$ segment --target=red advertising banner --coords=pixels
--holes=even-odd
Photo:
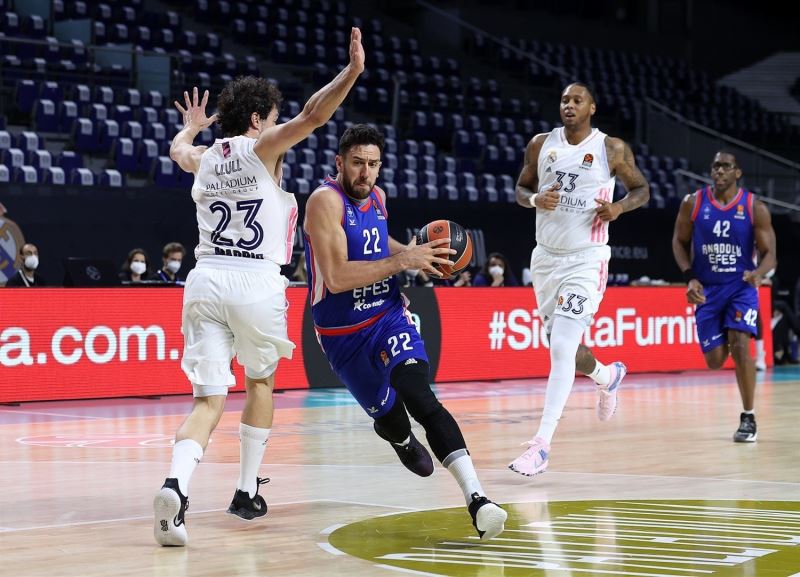
[[[0,402],[178,394],[191,394],[191,386],[180,367],[183,344],[181,329],[182,290],[177,288],[43,289],[0,289]],[[295,349],[293,361],[280,363],[276,378],[276,388],[303,388],[308,386],[303,368],[302,349]],[[289,338],[299,345],[305,296],[305,291],[289,291]],[[243,368],[234,360],[238,391],[244,389]]]
[[[184,342],[180,331],[182,290],[175,288],[116,288],[112,289],[0,289],[0,402],[161,395],[191,393],[191,387],[179,365]],[[431,358],[432,379],[440,382],[541,377],[549,373],[549,356],[543,324],[536,308],[531,288],[443,288],[415,290],[411,305]],[[610,288],[584,340],[603,363],[623,359],[631,372],[675,371],[705,367],[695,331],[693,309],[685,303],[685,288],[659,288]],[[276,377],[278,389],[339,385],[319,350],[308,313],[306,289],[289,289],[289,338],[297,345],[292,361],[281,361]],[[761,292],[761,313],[764,326],[770,327],[770,292],[766,287]],[[243,390],[243,369],[234,361],[238,390]],[[771,360],[771,333],[765,331],[765,347]]]
[[[550,363],[544,324],[538,313],[532,288],[474,288],[470,289],[444,288],[436,291],[441,322],[441,346],[437,381],[490,380],[548,376]],[[584,344],[591,347],[597,359],[607,364],[617,360],[625,362],[630,372],[662,372],[705,368],[694,322],[694,308],[686,303],[685,287],[663,287],[643,288],[614,287],[607,290],[599,311],[584,338]],[[762,288],[760,295],[762,323],[769,328],[771,317],[769,288]],[[765,349],[770,360],[772,347],[770,331],[765,331]],[[727,366],[733,366],[729,359]]]

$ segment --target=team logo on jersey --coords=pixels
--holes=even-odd
[[[546,162],[549,164],[556,162],[557,158],[557,154],[556,150],[551,150],[547,153],[547,157]]]
[[[353,209],[349,204],[347,205],[346,206],[346,211],[348,223],[349,226],[354,226],[356,225],[356,221],[354,211],[353,213]]]
[[[593,161],[593,155],[588,153],[584,156],[581,168],[586,169],[590,169],[592,165]]]
[[[710,214],[711,210],[709,206],[705,204],[703,211],[703,219],[706,220],[710,219]]]
[[[2,215],[5,213],[5,209],[0,203],[0,284],[7,282],[16,272],[16,263],[19,258],[19,252],[24,243],[24,237],[18,225],[13,221]]]
[[[737,205],[737,209],[734,218],[739,220],[743,220],[746,218],[744,212],[744,206],[740,205]]]
[[[389,357],[386,351],[382,350],[380,353],[380,357],[385,366],[389,366],[388,365],[390,361]]]

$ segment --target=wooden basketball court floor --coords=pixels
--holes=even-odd
[[[741,405],[732,370],[627,376],[615,418],[604,424],[595,419],[593,385],[579,377],[553,442],[550,470],[531,479],[510,472],[506,465],[524,450],[519,444],[533,435],[543,402],[544,380],[460,383],[437,386],[440,397],[460,423],[488,496],[510,510],[507,532],[488,544],[476,540],[457,484],[441,466],[429,479],[416,478],[399,464],[393,451],[372,432],[371,422],[342,389],[285,392],[276,396],[275,424],[260,474],[272,480],[260,489],[269,503],[268,516],[248,523],[226,514],[238,474],[238,419],[243,397],[231,394],[225,414],[192,481],[187,525],[190,542],[186,548],[160,548],[153,542],[151,501],[169,469],[171,437],[191,404],[191,397],[31,403],[0,407],[0,576],[262,576],[507,575],[581,576],[586,575],[744,575],[762,577],[800,575],[800,368],[780,368],[759,374],[757,395],[758,443],[733,444]],[[709,516],[698,521],[693,510]],[[654,551],[658,542],[670,550]]]

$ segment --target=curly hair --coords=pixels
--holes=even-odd
[[[373,126],[365,124],[356,124],[345,130],[339,141],[339,155],[344,156],[352,147],[362,145],[376,145],[382,155],[385,143],[385,136]]]
[[[244,134],[250,126],[250,118],[253,112],[257,113],[260,117],[266,119],[273,107],[280,109],[282,95],[277,87],[265,79],[252,76],[243,76],[235,79],[227,83],[218,96],[217,100],[218,112],[218,122],[225,138]]]

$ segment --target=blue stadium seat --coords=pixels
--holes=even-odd
[[[16,90],[16,96],[15,98],[17,106],[22,113],[29,113],[32,109],[38,93],[38,85],[32,80],[21,80],[17,83]]]
[[[297,169],[293,169],[295,172],[295,181],[298,177],[312,182],[315,180],[314,175],[314,164],[306,163],[302,163],[295,165]]]
[[[128,121],[122,124],[122,136],[129,138],[133,140],[141,140],[143,136],[143,131],[141,123],[136,121]]]
[[[57,132],[59,124],[55,104],[50,99],[41,99],[36,102],[35,107],[35,127],[37,131],[44,132]]]
[[[136,148],[133,139],[123,137],[115,140],[112,147],[112,158],[117,169],[123,172],[136,172],[139,167],[136,155]]]
[[[142,103],[141,92],[137,89],[133,88],[129,88],[122,91],[121,104],[135,108],[139,107]]]
[[[401,194],[404,198],[415,199],[419,197],[418,187],[415,183],[408,183],[401,184],[400,188]]]
[[[71,174],[72,170],[83,167],[83,159],[79,154],[73,151],[60,151],[57,165],[64,170],[66,174]]]
[[[380,173],[381,180],[384,182],[395,182],[395,175],[396,169],[392,168],[383,168],[382,166]]]
[[[100,173],[98,185],[100,186],[114,188],[120,188],[124,186],[124,177],[118,170],[112,169],[105,169]]]
[[[5,130],[0,130],[0,150],[6,150],[12,147],[12,141],[11,136],[9,132]]]
[[[0,164],[0,183],[9,183],[10,181],[10,172],[7,166]]]
[[[51,153],[46,150],[35,150],[28,152],[28,160],[27,164],[38,170],[39,170],[51,167],[53,163]]]
[[[159,150],[158,145],[154,140],[148,139],[144,139],[139,142],[136,153],[137,157],[139,171],[144,172],[149,172],[159,155]]]
[[[161,187],[177,187],[179,182],[178,175],[178,167],[169,157],[163,156],[159,156],[154,162],[152,175],[154,185]]]
[[[98,103],[94,103],[89,106],[89,117],[94,123],[98,123],[108,118],[108,109],[106,105]]]
[[[97,152],[99,143],[97,130],[94,123],[90,120],[86,118],[78,118],[74,126],[72,136],[76,150],[83,152]]]
[[[438,184],[438,177],[436,172],[432,170],[426,170],[422,172],[421,183],[423,186],[427,185],[431,185],[437,188]]]
[[[418,169],[418,162],[416,156],[411,154],[404,154],[400,156],[400,163],[402,168],[411,170],[416,172]]]
[[[297,153],[297,162],[301,163],[305,163],[311,165],[316,164],[316,153],[314,150],[307,148],[301,148]]]
[[[435,156],[427,155],[422,156],[418,157],[418,166],[419,170],[436,170],[436,160]]]
[[[382,187],[386,193],[388,198],[398,198],[398,192],[397,187],[394,183],[389,181],[384,181]]]
[[[24,165],[17,167],[12,168],[12,181],[16,183],[33,184],[37,184],[39,180],[38,178],[38,174],[35,168],[27,165]]]
[[[42,82],[40,89],[39,98],[53,101],[55,103],[62,101],[64,97],[63,91],[59,83],[51,81]]]
[[[111,111],[110,118],[114,120],[121,126],[126,122],[133,120],[133,111],[130,106],[124,105],[115,105],[111,107]]]
[[[293,181],[294,190],[295,194],[309,195],[312,190],[311,182],[307,179],[303,178],[294,178]]]
[[[70,175],[70,184],[90,187],[94,186],[94,174],[89,169],[83,168],[76,168],[71,170]]]
[[[113,141],[117,139],[120,135],[119,124],[113,120],[107,120],[100,122],[99,128],[98,151],[105,153],[110,150]]]
[[[35,132],[29,131],[22,131],[17,138],[17,147],[26,153],[33,150],[37,150],[44,147],[44,139],[39,137]]]
[[[64,169],[60,167],[51,167],[40,170],[39,175],[39,179],[43,184],[58,185],[62,185],[66,184],[66,177]]]

